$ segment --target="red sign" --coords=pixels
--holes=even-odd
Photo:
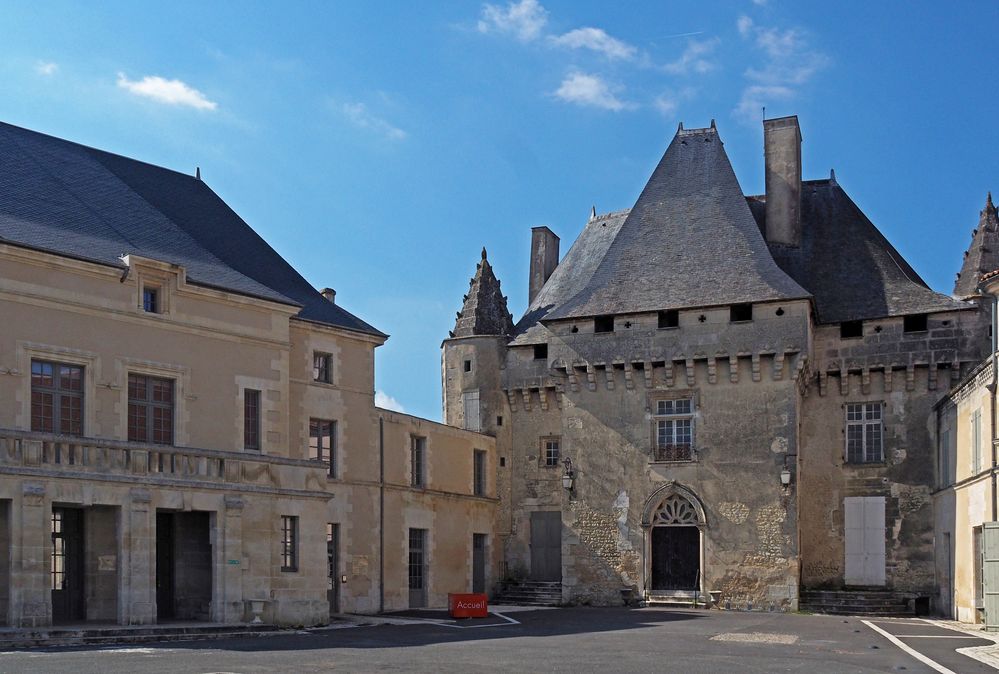
[[[449,606],[451,618],[483,618],[488,617],[487,595],[483,594],[461,593],[449,593]]]

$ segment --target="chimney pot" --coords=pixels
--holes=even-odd
[[[546,225],[532,228],[529,286],[529,305],[532,303],[559,263],[559,245],[560,239]]]
[[[321,292],[322,296],[328,301],[333,304],[335,304],[336,291],[332,288],[326,287]]]

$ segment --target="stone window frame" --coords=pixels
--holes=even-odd
[[[75,363],[68,363],[52,359],[32,358],[30,362],[31,400],[30,426],[33,431],[77,437],[83,437],[86,410],[85,389],[85,366]],[[52,402],[50,420],[52,428],[49,430],[36,428],[35,393],[50,396]],[[62,418],[64,400],[79,400],[79,416],[77,429],[63,430],[66,420]],[[64,367],[79,371],[79,389],[63,388],[61,372]],[[51,376],[52,386],[36,385],[35,380],[36,364],[40,369],[49,366],[52,370]]]
[[[261,452],[262,444],[262,391],[254,388],[243,388],[243,450]]]
[[[16,418],[16,427],[31,430],[31,409],[32,387],[31,366],[33,359],[83,367],[83,396],[82,429],[81,437],[94,437],[97,428],[96,405],[94,404],[101,360],[99,354],[87,351],[27,341],[18,341],[15,347],[19,373],[24,373],[21,392],[18,396],[21,405]]]
[[[427,456],[428,440],[426,436],[410,434],[410,486],[419,489],[427,489]]]
[[[291,515],[281,515],[280,543],[281,565],[281,572],[298,572],[298,548],[299,526],[299,517]]]
[[[339,425],[337,420],[313,417],[309,418],[307,457],[309,460],[328,464],[327,472],[328,478],[337,478],[339,468],[337,458]],[[321,441],[326,436],[329,440],[328,446],[323,446]],[[328,436],[321,433],[324,426],[328,427]],[[319,439],[313,448],[313,438]],[[313,435],[314,427],[319,434]],[[312,454],[315,449],[315,455]]]
[[[119,358],[115,360],[116,379],[121,382],[120,389],[119,437],[128,440],[128,378],[130,374],[173,380],[174,395],[173,408],[173,438],[170,446],[179,447],[187,446],[189,441],[188,430],[189,425],[187,400],[196,398],[188,393],[191,391],[190,376],[190,369],[186,366],[129,358]]]
[[[147,315],[169,315],[171,307],[171,301],[170,284],[176,278],[176,274],[156,269],[141,268],[137,270],[136,299],[136,307],[138,312]],[[150,311],[147,307],[146,298],[146,290],[155,292],[155,305]]]
[[[313,383],[332,385],[334,381],[333,357],[332,353],[315,350],[313,354],[312,379]]]
[[[886,462],[884,445],[885,427],[884,421],[886,406],[884,400],[848,402],[844,404],[844,463],[852,465],[870,465],[882,464]],[[857,435],[851,436],[852,429],[859,429],[859,437],[860,443],[859,452],[859,458],[852,458],[851,451],[851,440],[857,439]],[[877,443],[876,454],[867,446],[871,440],[870,434],[877,429]],[[870,416],[875,410],[878,416]]]
[[[698,458],[697,441],[698,435],[696,421],[700,407],[700,394],[696,389],[682,389],[670,391],[657,391],[648,394],[648,404],[647,411],[650,421],[650,432],[649,441],[650,463],[683,463],[696,462]],[[659,431],[659,422],[666,420],[682,420],[689,419],[690,429],[689,452],[687,458],[659,458],[665,456],[660,450],[658,441]],[[690,412],[682,414],[658,414],[658,403],[664,401],[676,401],[679,400],[690,400]]]
[[[542,469],[553,469],[558,468],[561,463],[562,455],[562,439],[560,435],[547,435],[539,437],[539,464]],[[550,461],[549,450],[554,449],[554,461]],[[555,443],[554,448],[549,448],[549,443]]]
[[[135,371],[129,371],[126,378],[127,418],[126,426],[128,441],[144,444],[154,444],[168,446],[175,446],[177,434],[177,409],[178,387],[176,379],[172,377]],[[156,410],[169,410],[169,422],[168,437],[163,440],[156,440],[157,429],[154,422]],[[132,414],[132,407],[142,408],[145,419],[145,438],[137,437],[133,439]],[[164,382],[169,383],[169,401],[156,401],[153,395],[156,385]],[[132,393],[133,378],[144,380],[145,398],[133,398]]]
[[[477,449],[473,449],[472,493],[475,496],[483,497],[487,495],[488,487],[488,454],[485,450]]]

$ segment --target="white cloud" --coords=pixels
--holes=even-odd
[[[736,115],[746,121],[756,122],[766,101],[776,102],[792,100],[797,95],[797,88],[809,82],[815,74],[828,64],[828,58],[811,47],[806,33],[798,28],[781,29],[759,26],[746,16],[740,16],[736,24],[740,34],[758,49],[762,57],[762,64],[747,68],[745,75],[747,83],[735,111]]]
[[[520,2],[509,2],[505,8],[490,4],[483,5],[481,17],[477,25],[479,32],[488,33],[492,32],[511,35],[524,42],[532,41],[538,38],[547,22],[548,11],[535,0],[520,0]]]
[[[719,43],[718,37],[706,40],[689,40],[685,49],[677,60],[663,66],[663,70],[672,74],[683,75],[691,73],[703,74],[713,69],[716,65],[708,59]]]
[[[376,406],[385,409],[405,413],[405,408],[395,399],[387,394],[383,391],[379,390],[375,394],[374,402]]]
[[[387,139],[399,141],[405,139],[408,134],[403,130],[395,126],[383,119],[371,113],[363,103],[343,103],[340,110],[348,120],[357,127],[375,132]]]
[[[619,111],[633,106],[621,100],[615,95],[608,84],[600,76],[577,72],[571,72],[562,82],[560,86],[554,93],[556,97],[564,101],[583,106],[597,107],[608,110]]]
[[[57,63],[51,62],[39,61],[34,68],[39,75],[50,76],[56,73],[59,67]]]
[[[637,48],[609,35],[601,28],[584,27],[575,29],[560,36],[550,38],[554,45],[575,49],[588,49],[600,53],[611,59],[617,59],[628,60],[633,58],[637,52]]]
[[[181,81],[176,79],[170,80],[157,76],[148,76],[136,81],[130,80],[122,73],[118,73],[117,85],[133,94],[147,98],[164,104],[189,106],[201,110],[214,110],[218,107],[215,102],[208,99],[204,94]]]
[[[678,108],[678,102],[675,97],[666,94],[662,94],[654,99],[653,104],[657,111],[666,117],[670,117],[675,114]]]
[[[760,6],[764,6],[767,4],[768,0],[752,0],[755,5]]]

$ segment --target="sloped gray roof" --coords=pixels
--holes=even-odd
[[[596,216],[591,218],[518,323],[513,332],[516,336],[510,345],[517,346],[548,342],[547,330],[539,323],[549,311],[570,299],[582,288],[586,286],[618,233],[631,209]]]
[[[818,323],[833,323],[939,311],[969,309],[969,305],[932,290],[928,286],[837,183],[831,179],[802,182],[802,240],[799,248],[771,245],[773,257],[785,272],[813,295]],[[748,197],[761,231],[765,221],[764,196]]]
[[[774,261],[747,204],[714,126],[707,129],[679,130],[588,282],[546,315],[544,321],[601,315],[646,312],[666,309],[809,297],[809,293],[782,271]]]
[[[299,318],[378,336],[385,335],[322,296],[204,183],[194,177],[0,122],[0,241],[118,267],[121,254],[133,254],[185,266],[189,282],[301,307]]]

